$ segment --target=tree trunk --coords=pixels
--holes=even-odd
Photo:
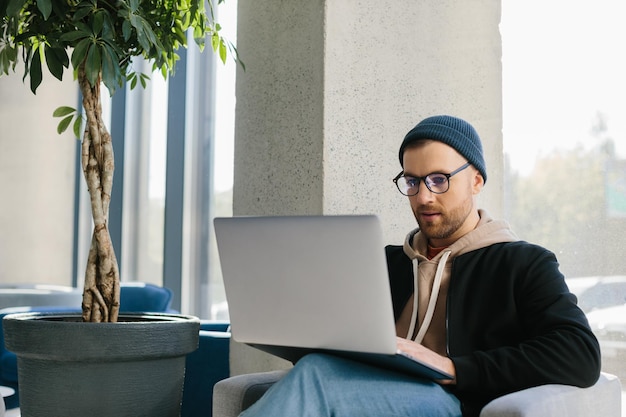
[[[94,228],[86,267],[82,307],[84,321],[99,322],[116,322],[119,311],[120,289],[119,271],[117,261],[108,228],[108,217],[114,169],[114,158],[111,138],[102,119],[100,79],[92,87],[86,76],[84,65],[78,68],[78,80],[83,99],[83,105],[86,116],[86,124],[83,136],[81,156],[82,166],[90,197]]]

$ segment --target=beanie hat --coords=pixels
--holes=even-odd
[[[418,123],[414,128],[407,133],[401,145],[399,152],[400,165],[403,166],[403,154],[408,145],[421,139],[430,139],[444,143],[453,148],[464,157],[482,174],[483,180],[485,183],[487,178],[482,146],[480,138],[475,129],[467,122],[461,119],[455,117],[444,115],[440,115],[427,118]]]

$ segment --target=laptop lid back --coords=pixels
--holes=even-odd
[[[355,216],[308,216],[215,218],[214,224],[230,316],[232,335],[235,340],[254,345],[266,345],[390,354],[396,353],[395,327],[381,227],[377,217],[372,215]]]

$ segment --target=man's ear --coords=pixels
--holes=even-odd
[[[481,192],[484,185],[484,179],[481,173],[476,169],[475,168],[474,173],[472,187],[473,192],[475,195],[480,193]]]

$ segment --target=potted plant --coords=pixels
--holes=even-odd
[[[120,282],[118,266],[107,225],[114,168],[114,159],[111,138],[103,119],[101,102],[102,86],[112,95],[128,81],[131,89],[139,85],[145,86],[148,75],[135,72],[132,58],[140,57],[152,62],[153,68],[166,77],[174,72],[178,57],[176,52],[179,47],[186,47],[189,33],[200,47],[209,39],[213,50],[225,61],[229,50],[237,62],[237,49],[220,35],[220,25],[214,21],[212,0],[160,0],[0,0],[0,75],[14,71],[18,62],[23,62],[32,93],[41,85],[44,64],[53,76],[61,80],[65,68],[71,68],[82,95],[82,111],[62,105],[53,114],[61,119],[57,130],[60,134],[71,126],[77,138],[82,131],[82,168],[89,192],[94,227],[85,275],[82,308],[82,320],[61,320],[58,316],[34,315],[5,318],[4,325],[7,347],[18,354],[22,416],[37,415],[82,415],[69,399],[66,411],[54,410],[32,411],[25,402],[32,398],[23,392],[30,385],[22,379],[22,373],[29,375],[39,367],[39,361],[47,348],[37,348],[42,342],[42,322],[52,328],[56,347],[65,350],[85,339],[88,344],[69,356],[84,356],[82,361],[91,362],[108,351],[138,351],[129,343],[137,343],[152,353],[155,344],[168,345],[168,341],[153,338],[144,343],[128,341],[132,334],[175,334],[164,315],[152,320],[159,325],[167,324],[163,332],[152,326],[146,331],[140,330],[147,319],[143,317],[135,317],[114,325],[119,316]],[[99,395],[107,401],[92,401],[96,406],[90,414],[109,415],[102,408],[104,404],[118,402],[103,392]],[[77,330],[82,324],[78,322],[102,322],[88,332],[102,332],[83,337],[86,330]],[[33,398],[38,408],[57,407],[60,400],[47,404],[43,398]],[[192,317],[184,317],[194,322],[187,332],[192,332],[197,344],[199,321]],[[55,352],[52,361],[62,363],[62,374],[72,367]],[[24,365],[29,358],[37,359],[34,368]],[[184,323],[183,316],[172,317],[172,323]],[[101,374],[91,373],[91,379],[98,381]],[[103,389],[105,384],[101,379],[94,386]],[[36,338],[18,339],[18,334]],[[156,409],[145,415],[157,416]],[[168,356],[174,350],[170,344]],[[64,373],[65,379],[74,374]],[[47,380],[48,389],[54,384]],[[125,415],[144,415],[124,412]],[[183,356],[190,351],[176,353]],[[79,382],[79,388],[87,383]]]

